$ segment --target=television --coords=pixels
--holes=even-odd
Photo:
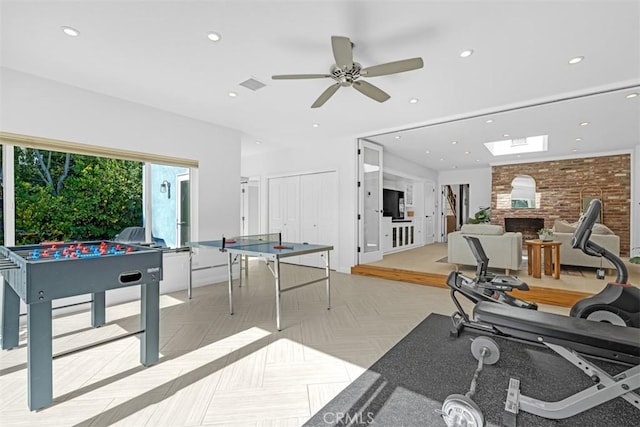
[[[383,216],[389,216],[393,219],[404,219],[404,192],[402,191],[387,189],[383,189]]]

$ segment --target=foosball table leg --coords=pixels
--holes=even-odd
[[[30,410],[35,411],[51,404],[53,395],[52,384],[52,305],[50,300],[37,303],[27,304],[27,361],[28,383],[28,405]]]
[[[91,307],[92,319],[92,327],[98,327],[104,325],[106,320],[105,307],[105,292],[97,292],[92,294],[92,303]]]
[[[17,294],[5,280],[3,283],[2,318],[1,332],[2,336],[2,349],[4,350],[17,347],[19,343],[19,320],[20,300]]]
[[[141,285],[141,329],[143,330],[140,341],[140,362],[145,366],[149,366],[157,362],[159,358],[159,282],[154,282]]]

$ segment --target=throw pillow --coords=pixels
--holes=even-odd
[[[554,232],[563,233],[574,233],[576,228],[577,228],[577,223],[572,224],[567,222],[568,221],[556,219],[554,223]]]
[[[464,224],[461,228],[461,232],[464,234],[494,235],[500,235],[504,234],[504,230],[502,226],[498,225],[488,224]]]
[[[592,234],[609,235],[613,235],[614,233],[613,231],[603,224],[596,223],[592,228]]]

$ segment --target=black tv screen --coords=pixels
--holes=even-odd
[[[403,213],[400,208],[400,200],[404,198],[404,192],[396,190],[387,189],[383,189],[383,216],[390,216],[394,219],[404,219]]]

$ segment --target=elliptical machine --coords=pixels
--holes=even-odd
[[[537,310],[537,304],[514,297],[508,293],[515,289],[522,291],[529,291],[528,285],[515,276],[499,275],[487,272],[489,260],[478,238],[471,236],[463,236],[476,259],[476,278],[471,278],[457,271],[452,271],[449,275],[446,282],[451,289],[450,295],[457,309],[451,316],[454,328],[449,332],[453,336],[458,336],[461,329],[466,325],[470,325],[472,322],[456,297],[457,292],[476,304],[481,301],[490,301],[522,308]]]
[[[615,324],[616,325],[640,328],[640,289],[628,283],[628,271],[622,260],[611,252],[590,240],[592,228],[601,211],[601,201],[595,198],[590,203],[572,237],[571,244],[572,248],[578,248],[588,255],[602,257],[608,260],[615,266],[617,273],[616,281],[608,283],[599,293],[579,301],[570,309],[570,316]]]

